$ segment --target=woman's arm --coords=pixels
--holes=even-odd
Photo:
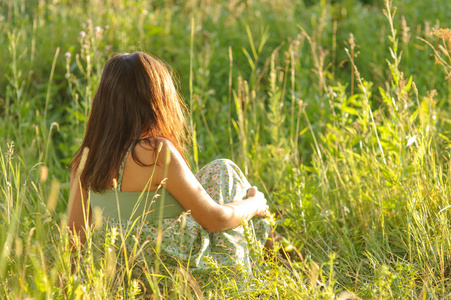
[[[251,188],[248,192],[248,198],[244,200],[221,205],[215,202],[208,194],[195,177],[185,162],[180,154],[170,142],[164,139],[159,139],[163,144],[158,159],[156,176],[161,182],[165,177],[167,179],[165,188],[174,196],[187,211],[190,211],[192,216],[200,225],[209,230],[214,232],[234,228],[239,226],[243,220],[247,221],[253,217],[258,216],[262,217],[266,216],[267,204],[263,194],[257,191],[255,187]],[[166,157],[169,157],[169,163],[166,164]]]
[[[76,172],[72,169],[71,175],[70,186],[69,207],[68,226],[72,233],[73,234],[77,234],[80,238],[81,244],[84,244],[86,240],[85,229],[90,226],[92,218],[91,208],[88,203],[88,194],[86,190],[82,188],[80,183],[79,176],[76,176]]]

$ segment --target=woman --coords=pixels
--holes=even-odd
[[[140,249],[133,267],[133,275],[138,277],[156,263],[170,272],[180,267],[188,268],[199,286],[207,285],[213,280],[211,269],[212,264],[228,266],[232,269],[250,270],[251,261],[249,255],[249,231],[258,245],[264,244],[269,232],[268,222],[263,218],[258,218],[248,223],[249,227],[240,226],[254,217],[267,217],[268,206],[264,195],[255,187],[251,187],[238,167],[229,160],[217,160],[207,165],[195,176],[191,171],[183,155],[186,138],[186,107],[177,92],[168,68],[160,61],[144,53],[138,52],[131,54],[119,54],[107,62],[97,91],[93,100],[91,113],[83,142],[71,161],[71,196],[68,225],[84,242],[86,224],[91,227],[93,207],[98,207],[103,211],[104,227],[93,231],[101,244],[111,228],[119,228],[125,241],[125,252],[132,253],[135,245]]]

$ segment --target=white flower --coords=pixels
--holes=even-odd
[[[414,136],[408,138],[408,139],[406,147],[408,147],[414,143],[416,142],[417,136],[418,135],[414,135]]]
[[[118,232],[116,227],[113,227],[111,232],[112,240],[112,244],[114,244],[116,239],[118,235]]]

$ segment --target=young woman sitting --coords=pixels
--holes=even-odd
[[[213,282],[212,264],[226,266],[233,272],[249,271],[252,265],[249,241],[254,240],[254,246],[264,246],[271,231],[267,219],[268,208],[265,196],[249,183],[241,171],[232,161],[225,159],[216,160],[206,165],[194,176],[184,157],[186,137],[186,107],[176,89],[169,69],[160,61],[144,53],[138,52],[130,54],[120,54],[110,59],[105,66],[99,86],[93,100],[91,112],[82,144],[70,163],[71,177],[71,194],[68,225],[84,242],[86,226],[92,226],[92,212],[97,206],[102,210],[103,226],[94,230],[94,240],[102,244],[111,229],[116,228],[125,241],[118,238],[116,244],[124,243],[122,251],[130,255],[135,254],[133,266],[133,276],[144,281],[148,278],[144,274],[158,262],[160,270],[172,272],[182,266],[201,288]]]

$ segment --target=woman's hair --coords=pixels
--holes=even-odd
[[[174,85],[170,69],[163,63],[147,54],[140,52],[129,54],[120,54],[113,57],[106,63],[98,89],[94,97],[85,135],[79,150],[75,154],[69,166],[70,169],[77,169],[83,156],[83,150],[86,146],[90,150],[85,165],[80,177],[82,186],[91,189],[96,192],[101,192],[112,185],[112,179],[117,176],[118,171],[127,151],[131,147],[132,158],[140,165],[145,165],[136,157],[135,146],[141,141],[145,141],[156,150],[155,137],[163,137],[168,139],[183,156],[186,140],[186,107]]]

